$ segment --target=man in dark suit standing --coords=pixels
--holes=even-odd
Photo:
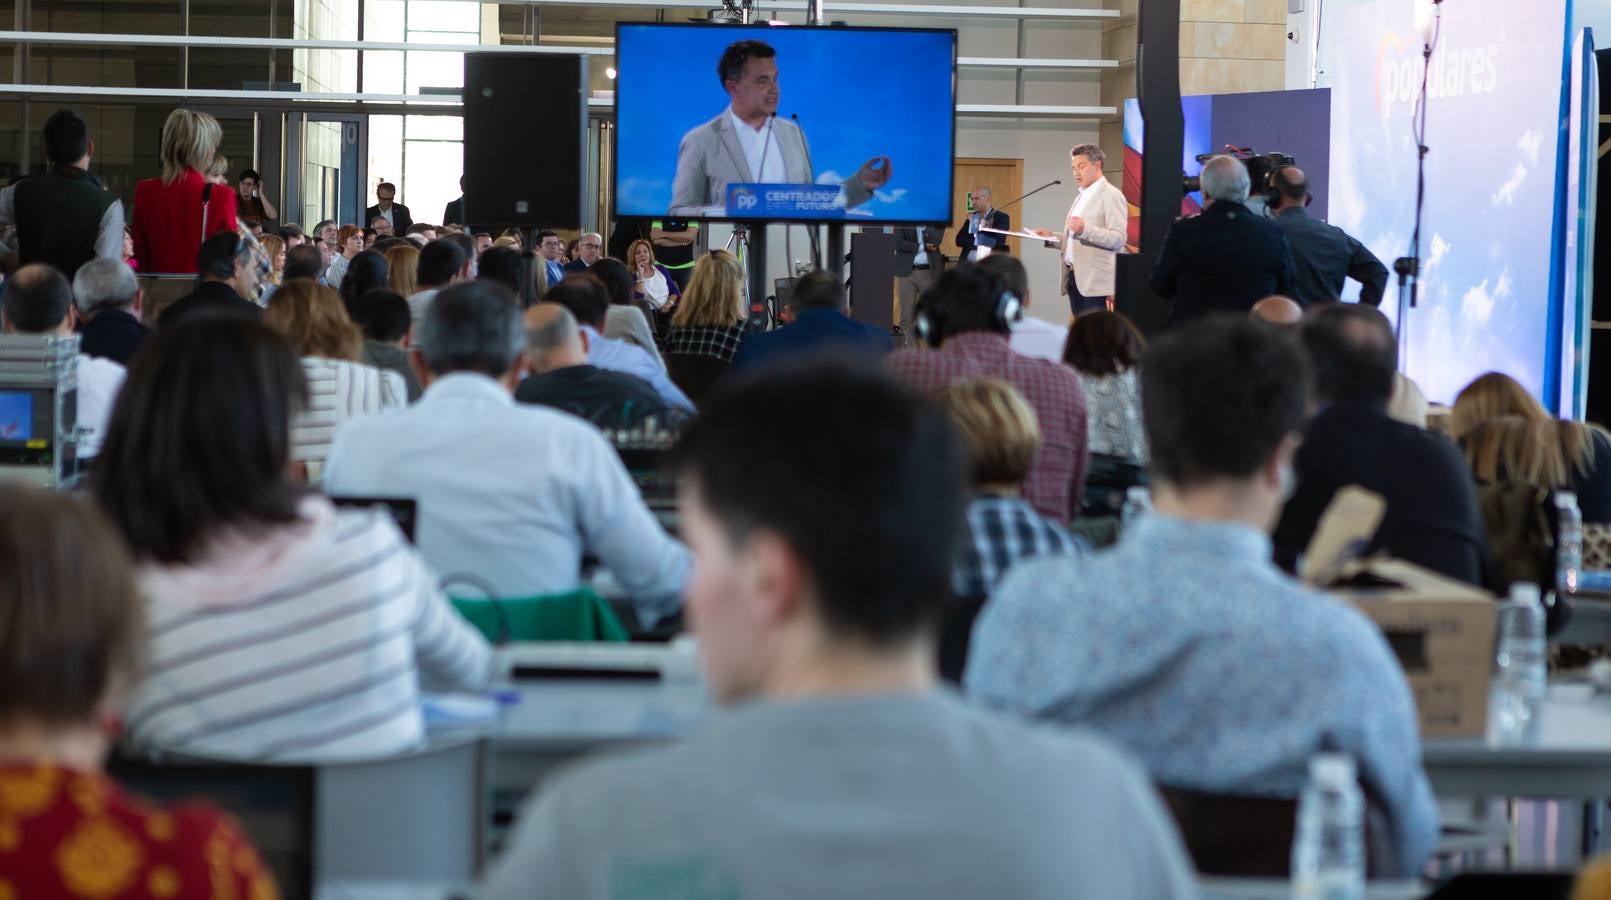
[[[377,217],[390,221],[393,235],[404,235],[414,223],[409,210],[406,206],[393,203],[396,193],[396,186],[388,182],[383,182],[376,187],[377,205],[367,208],[363,222],[370,223]]]
[[[1213,157],[1202,167],[1201,182],[1206,208],[1201,215],[1176,221],[1167,234],[1150,282],[1155,294],[1175,300],[1169,323],[1174,324],[1219,310],[1246,315],[1257,301],[1272,294],[1291,295],[1295,279],[1294,264],[1282,228],[1273,221],[1256,216],[1245,204],[1250,192],[1250,177],[1242,161],[1225,155]]]
[[[465,225],[463,209],[464,203],[464,178],[461,174],[459,181],[461,196],[445,205],[442,221],[443,225]]]
[[[735,357],[729,372],[752,371],[788,359],[833,348],[847,349],[872,355],[889,352],[892,342],[886,331],[851,319],[846,313],[845,292],[837,277],[829,272],[818,270],[798,278],[784,302],[783,317],[790,323],[779,330],[747,335]]]
[[[1296,272],[1294,299],[1304,307],[1339,300],[1347,277],[1362,284],[1359,302],[1371,306],[1379,306],[1389,282],[1389,270],[1361,242],[1338,227],[1308,215],[1306,208],[1311,199],[1305,174],[1297,167],[1287,166],[1273,172],[1269,183],[1278,202],[1270,208],[1287,238]]]
[[[921,228],[896,228],[896,274],[900,308],[899,321],[901,346],[915,346],[917,340],[913,323],[913,316],[918,296],[931,287],[943,268],[943,258],[939,246],[944,237],[941,228],[926,226]]]
[[[974,259],[978,248],[990,248],[991,252],[1007,252],[1007,239],[1005,235],[981,232],[980,228],[991,228],[1005,231],[1010,228],[1010,217],[1004,212],[993,208],[990,188],[980,186],[970,192],[970,207],[973,211],[958,232],[955,241],[960,249],[963,260],[970,261]]]

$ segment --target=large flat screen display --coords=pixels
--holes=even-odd
[[[824,27],[620,23],[617,27],[615,210],[618,216],[691,219],[913,223],[943,222],[951,218],[954,141],[956,35],[954,31]]]

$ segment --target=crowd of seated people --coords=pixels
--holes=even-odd
[[[164,127],[161,177],[140,183],[131,215],[138,270],[196,276],[183,299],[150,303],[126,260],[95,257],[67,276],[39,263],[6,278],[0,324],[9,335],[82,335],[78,368],[82,498],[4,487],[0,500],[0,789],[27,775],[51,791],[0,790],[0,884],[52,885],[51,848],[85,811],[70,797],[97,791],[122,829],[168,815],[181,839],[141,851],[141,882],[162,866],[188,885],[203,842],[222,842],[240,859],[241,896],[264,877],[248,843],[210,809],[161,810],[125,796],[101,772],[107,717],[121,717],[130,749],[230,760],[321,763],[405,754],[426,742],[425,693],[486,691],[497,674],[494,649],[454,604],[475,596],[540,601],[591,586],[594,563],[627,598],[639,631],[667,621],[697,636],[712,698],[727,710],[678,745],[545,780],[490,871],[487,896],[609,897],[668,876],[706,879],[731,896],[763,895],[771,883],[812,884],[810,895],[1195,897],[1191,862],[1157,790],[1295,799],[1315,753],[1344,751],[1388,825],[1389,870],[1413,876],[1433,852],[1439,818],[1423,767],[1414,696],[1382,632],[1360,613],[1293,578],[1322,515],[1340,489],[1361,484],[1387,505],[1368,547],[1472,584],[1494,585],[1480,490],[1511,482],[1577,492],[1587,522],[1611,523],[1611,433],[1554,417],[1510,377],[1479,377],[1456,398],[1445,438],[1394,407],[1420,393],[1398,372],[1397,341],[1385,316],[1356,304],[1261,303],[1246,313],[1193,316],[1148,339],[1120,312],[1096,312],[1017,341],[1030,289],[1022,263],[1000,254],[944,271],[915,301],[916,346],[894,350],[889,331],[851,320],[842,276],[821,270],[796,278],[776,330],[749,330],[741,262],[725,250],[697,253],[684,289],[641,239],[618,261],[585,233],[571,256],[558,233],[480,233],[413,222],[389,199],[362,223],[280,227],[253,239],[244,194],[206,181],[219,164],[217,122],[181,110]],[[1154,510],[1124,523],[1114,546],[1076,536],[1094,458],[1148,471]],[[613,440],[648,427],[677,432],[678,527],[658,519]],[[337,506],[336,499],[380,497],[417,503],[411,542],[385,512]]]

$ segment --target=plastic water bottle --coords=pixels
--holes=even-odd
[[[1139,485],[1133,485],[1127,488],[1125,500],[1121,512],[1120,520],[1122,525],[1127,526],[1132,524],[1140,517],[1151,509],[1150,492],[1147,487]]]
[[[1545,633],[1545,616],[1537,584],[1522,582],[1512,585],[1509,601],[1500,610],[1500,631],[1497,656],[1498,675],[1494,708],[1496,736],[1503,743],[1525,742],[1536,736],[1540,711],[1547,689],[1547,651]]]
[[[1310,759],[1309,780],[1300,797],[1297,824],[1292,853],[1293,896],[1305,900],[1363,900],[1365,895],[1364,801],[1357,779],[1354,761],[1345,754],[1323,753]]]
[[[1574,492],[1562,491],[1555,494],[1555,506],[1557,514],[1556,597],[1563,600],[1573,597],[1581,587],[1583,531],[1582,517]]]

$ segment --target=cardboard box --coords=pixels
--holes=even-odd
[[[1482,737],[1486,732],[1498,610],[1494,598],[1484,591],[1400,560],[1380,558],[1347,563],[1328,591],[1359,608],[1382,628],[1407,675],[1416,702],[1423,737]]]

